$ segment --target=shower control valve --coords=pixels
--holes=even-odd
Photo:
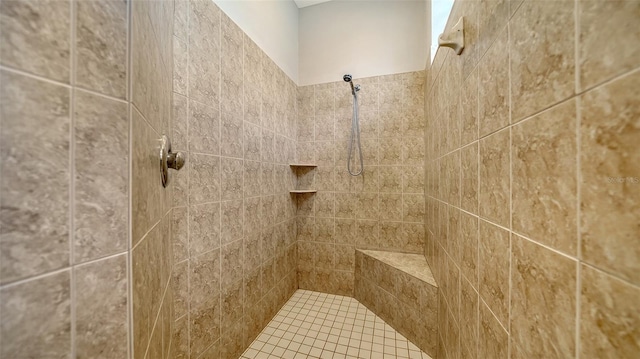
[[[161,179],[163,187],[167,187],[169,180],[168,176],[169,168],[176,170],[180,170],[184,166],[185,162],[185,155],[181,152],[171,152],[171,143],[169,139],[166,135],[162,135],[160,147],[160,165]]]

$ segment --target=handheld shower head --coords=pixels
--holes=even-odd
[[[346,74],[343,76],[343,80],[348,83],[349,83],[351,87],[352,93],[353,95],[357,94],[355,93],[360,90],[360,86],[358,85],[357,84],[354,88],[354,85],[352,81],[352,75],[348,74]]]

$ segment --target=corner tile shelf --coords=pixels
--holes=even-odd
[[[288,165],[293,169],[304,168],[316,168],[317,166],[316,164],[304,163],[293,163]],[[318,190],[310,189],[295,189],[288,191],[292,194],[310,194],[318,192],[316,191]]]

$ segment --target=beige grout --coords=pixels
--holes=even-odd
[[[581,122],[582,118],[581,103],[582,100],[581,95],[576,95],[576,145],[576,227],[577,249],[576,278],[576,305],[575,348],[575,358],[580,359],[580,344],[581,340],[580,333],[581,299],[582,273],[581,275],[582,251],[581,222]],[[579,45],[580,27],[579,0],[574,0],[574,50],[575,72],[575,93],[580,94],[581,85],[580,80],[580,58]]]
[[[132,1],[126,3],[126,32],[126,71],[127,75],[126,80],[126,90],[128,125],[128,176],[127,223],[128,227],[127,234],[127,350],[128,358],[134,358],[133,309],[133,258],[132,254],[133,232],[133,151],[133,108],[132,104],[133,92],[133,80],[132,71],[133,67],[132,50]]]
[[[70,116],[69,157],[69,202],[68,206],[69,220],[69,262],[71,267],[70,274],[70,320],[71,326],[70,330],[71,344],[71,358],[76,358],[76,332],[77,328],[76,317],[76,305],[75,264],[75,215],[75,132],[76,119],[75,117],[76,79],[76,64],[77,60],[76,45],[76,25],[77,5],[75,1],[70,1],[70,85],[72,86],[70,92]]]
[[[513,350],[511,337],[512,331],[511,325],[512,311],[512,307],[511,302],[513,298],[513,251],[513,232],[509,231],[509,258],[508,281],[507,306],[507,324],[506,322],[508,336],[507,349],[507,354],[509,358],[512,356]],[[507,32],[508,80],[508,94],[509,124],[513,124],[513,110],[512,65],[512,46],[513,42],[511,31],[511,23],[510,18],[507,22]],[[512,130],[513,126],[509,126],[509,149],[508,147],[509,168],[509,228],[513,230],[513,160],[512,156],[513,140]]]

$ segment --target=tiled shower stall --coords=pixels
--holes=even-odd
[[[461,57],[443,47],[424,69],[358,78],[364,174],[354,178],[345,171],[353,102],[350,88],[344,81],[299,85],[212,0],[0,0],[0,358],[131,358],[140,359],[272,357],[399,358],[636,358],[640,352],[640,244],[640,150],[640,69],[640,2],[633,0],[456,0],[447,29],[464,15],[466,45]],[[187,162],[179,172],[171,170],[169,187],[162,187],[158,170],[159,138],[165,133],[172,141],[172,150],[184,152]],[[308,194],[290,194],[293,188],[318,190]]]

